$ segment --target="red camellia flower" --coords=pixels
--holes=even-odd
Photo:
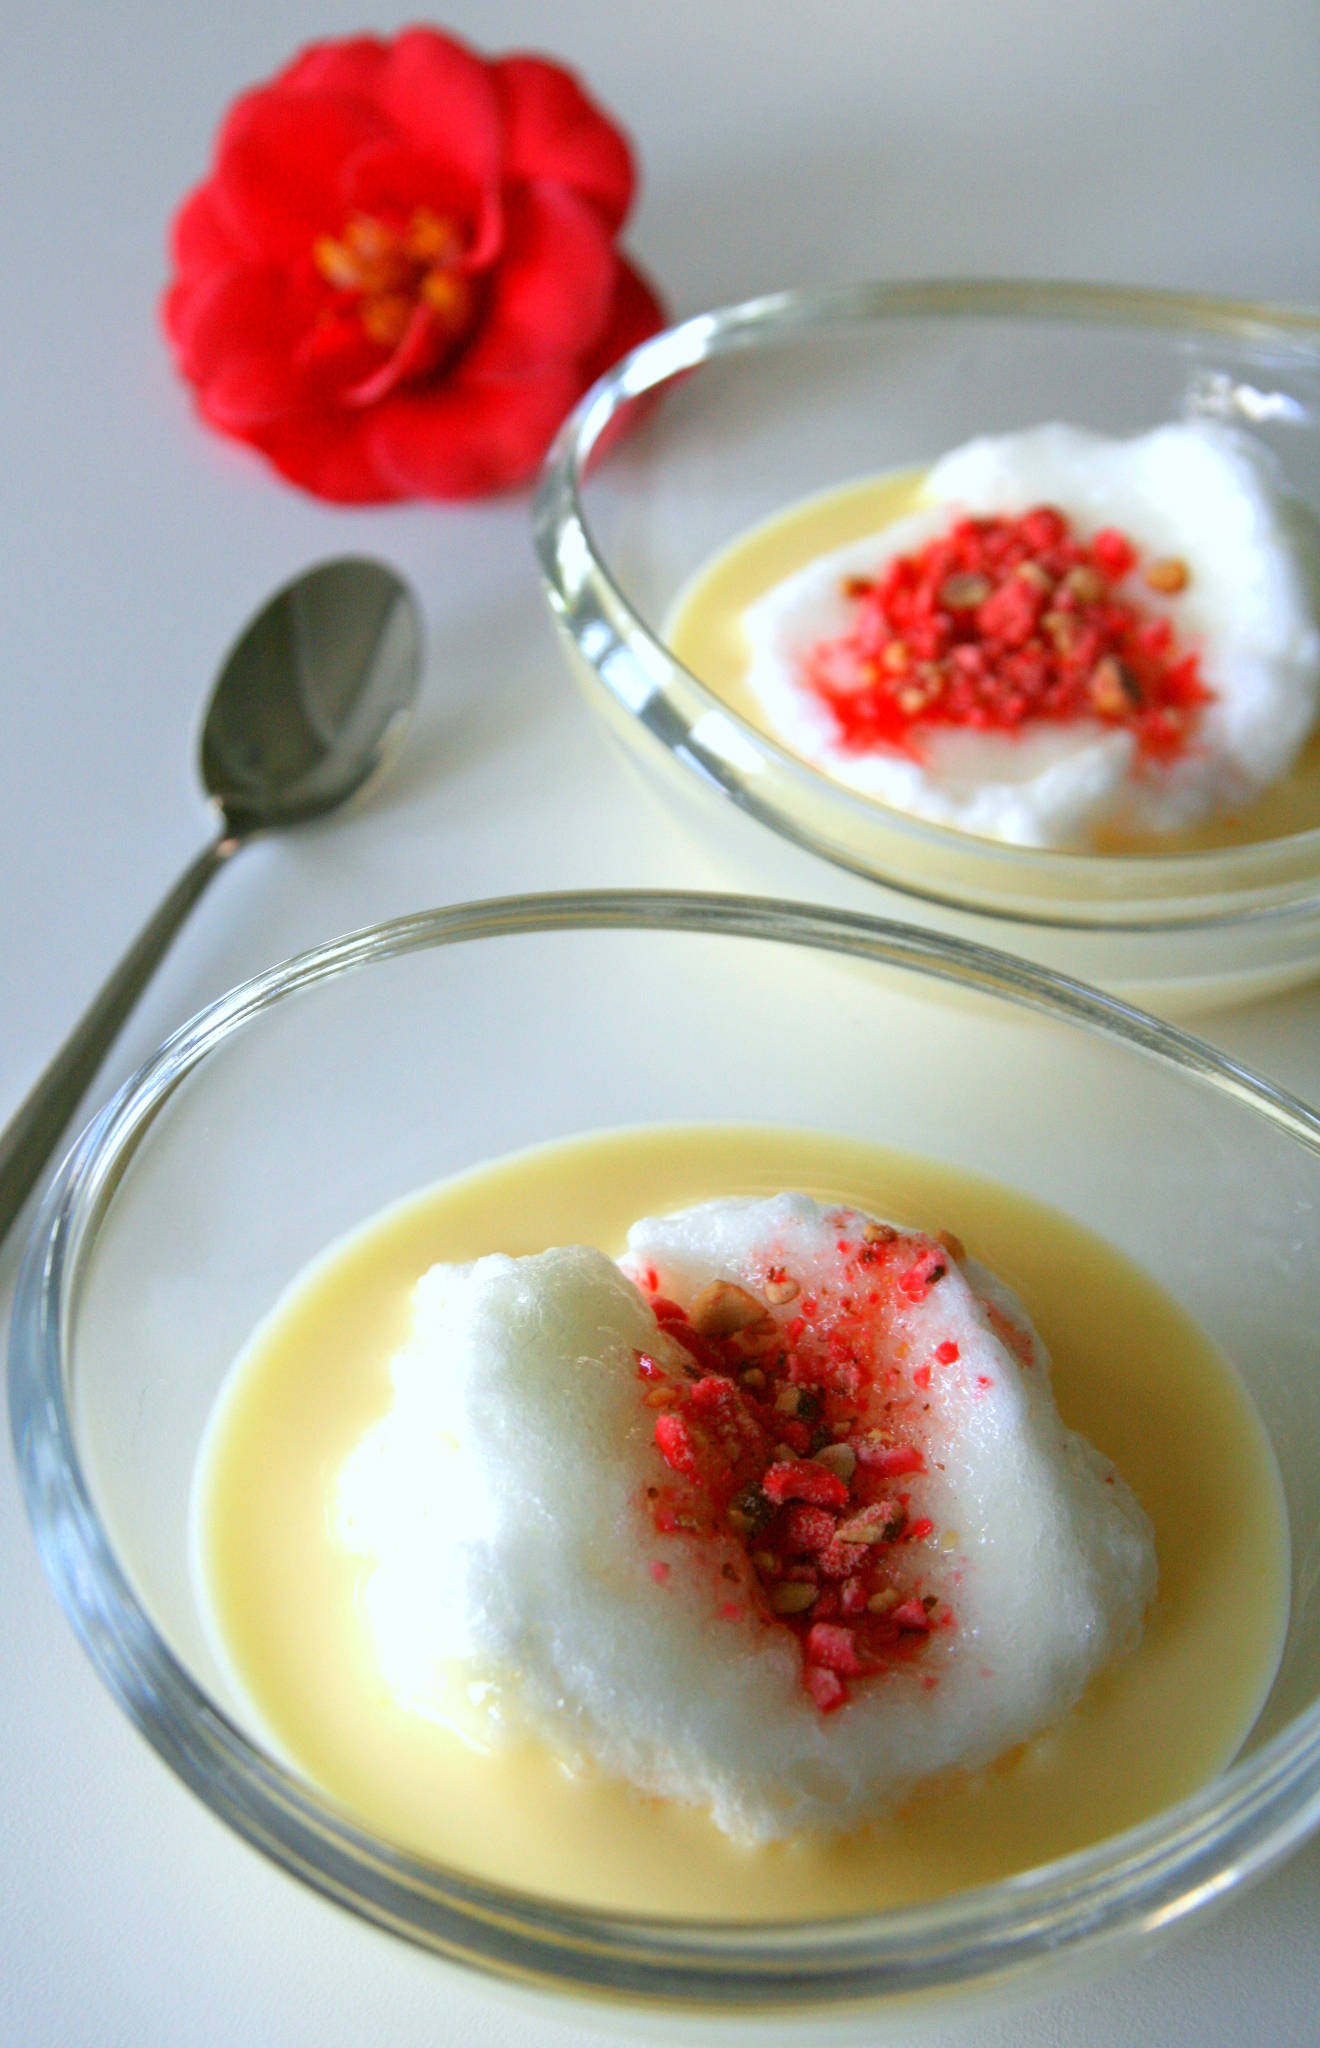
[[[173,224],[174,277],[163,302],[164,325],[202,416],[216,429],[256,446],[282,474],[320,496],[344,502],[477,496],[530,478],[564,415],[599,373],[664,322],[655,294],[615,245],[633,196],[634,170],[627,141],[565,70],[539,57],[513,54],[488,62],[452,37],[418,26],[387,42],[369,36],[309,47],[273,80],[238,99],[220,127],[212,175],[181,205]]]

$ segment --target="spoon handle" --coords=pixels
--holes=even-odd
[[[0,1136],[0,1240],[7,1233],[133,1005],[182,922],[208,882],[243,841],[224,832],[191,863],[138,936],[57,1053],[45,1069]]]

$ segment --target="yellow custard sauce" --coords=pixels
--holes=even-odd
[[[274,1747],[355,1819],[386,1839],[482,1878],[594,1907],[729,1920],[828,1917],[936,1897],[1053,1859],[1153,1815],[1227,1764],[1249,1730],[1273,1675],[1286,1616],[1286,1538],[1281,1497],[1264,1433],[1229,1367],[1180,1309],[1134,1265],[1077,1225],[1030,1199],[932,1162],[826,1135],[745,1127],[679,1126],[603,1133],[539,1148],[436,1186],[392,1208],[325,1253],[282,1297],[230,1373],[203,1444],[194,1499],[195,1571],[200,1598],[231,1685]],[[1022,1297],[1051,1355],[1062,1417],[1116,1461],[1154,1522],[1161,1582],[1139,1649],[1103,1673],[1064,1721],[982,1773],[931,1780],[896,1813],[852,1837],[740,1848],[700,1813],[640,1795],[591,1771],[574,1773],[532,1742],[483,1748],[435,1711],[409,1709],[390,1696],[372,1648],[360,1589],[369,1564],[335,1538],[334,1488],[345,1459],[390,1404],[389,1361],[407,1337],[414,1283],[431,1264],[582,1242],[618,1254],[632,1220],[716,1197],[793,1189],[929,1230],[948,1229]]]
[[[738,537],[693,577],[680,594],[665,624],[665,640],[672,653],[737,715],[779,746],[785,744],[745,684],[748,655],[741,616],[752,603],[816,558],[875,533],[922,507],[923,471],[913,470],[857,481],[800,502]],[[1291,770],[1245,809],[1180,832],[1099,837],[1094,852],[1148,855],[1210,851],[1280,839],[1320,826],[1320,730],[1316,728]]]

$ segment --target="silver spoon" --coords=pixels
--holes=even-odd
[[[318,817],[346,801],[376,769],[417,695],[422,665],[423,630],[414,596],[392,570],[372,560],[345,557],[311,569],[282,588],[250,623],[225,660],[207,708],[200,743],[201,778],[222,822],[220,832],[177,881],[0,1136],[0,1239],[9,1228],[142,989],[180,925],[210,879],[254,833]]]

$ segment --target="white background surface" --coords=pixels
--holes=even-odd
[[[0,1118],[8,1114],[125,943],[209,829],[190,763],[198,703],[230,638],[267,590],[319,555],[362,549],[388,557],[415,580],[427,605],[434,654],[409,756],[371,806],[352,818],[244,852],[200,907],[102,1077],[107,1089],[198,1003],[284,954],[370,920],[441,901],[541,887],[634,883],[745,887],[635,780],[569,690],[534,581],[524,501],[345,514],[303,498],[194,424],[155,323],[168,214],[203,170],[222,107],[307,40],[408,18],[339,0],[233,0],[221,11],[192,0],[24,0],[7,22],[0,169],[3,658],[0,662],[0,961]],[[645,184],[628,243],[679,313],[780,285],[871,275],[1027,274],[1148,283],[1306,302],[1320,297],[1320,26],[1312,0],[1266,0],[1232,15],[1185,0],[813,0],[668,0],[664,7],[567,0],[554,7],[453,1],[444,22],[488,49],[541,47],[578,69],[636,138]],[[4,1863],[0,1940],[0,2039],[14,2048],[149,2048],[253,2042],[309,2047],[554,2047],[583,2038],[587,2019],[563,2007],[519,2004],[323,1905],[233,1839],[172,1780],[101,1691],[40,1575],[8,1462],[0,1471],[0,1802]],[[1311,1844],[1277,1875],[1147,1959],[1012,2013],[934,2015],[902,2038],[965,2044],[1314,2043],[1320,1848]],[[1206,1032],[1311,1099],[1320,1098],[1320,990],[1201,1021]],[[764,890],[882,908],[861,886],[759,834],[753,846]],[[0,1253],[5,1303],[17,1250]]]

